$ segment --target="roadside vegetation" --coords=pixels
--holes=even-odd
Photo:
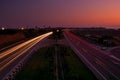
[[[82,61],[78,58],[77,54],[76,56],[75,53],[68,47],[62,46],[60,47],[61,51],[61,59],[63,64],[61,65],[63,65],[63,69],[64,75],[65,80],[98,80],[96,78],[90,70],[86,67],[84,63],[82,63]]]
[[[25,66],[22,70],[22,71],[19,72],[15,78],[15,80],[56,80],[55,73],[55,66],[56,68],[55,60],[55,56],[54,47],[44,47],[46,48],[42,48],[37,51],[29,60]]]
[[[53,46],[51,47],[45,47],[40,49],[34,54],[33,55],[26,64],[20,72],[16,75],[15,80],[56,80],[56,64],[55,47]],[[63,72],[64,80],[97,80],[95,76],[93,74],[75,54],[70,48],[65,46],[61,46],[59,45],[61,62],[62,64],[62,68]],[[60,73],[59,76],[62,76]],[[62,70],[58,71],[61,73],[60,71]]]
[[[10,29],[0,30],[0,49],[6,47],[15,43],[27,40],[37,36],[45,33],[51,31],[48,29],[36,29],[32,28],[26,29],[22,28],[24,29]]]
[[[4,47],[8,46],[12,44],[26,39],[25,35],[21,32],[16,32],[18,33],[10,34],[0,34],[0,49]]]

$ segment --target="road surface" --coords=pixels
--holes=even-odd
[[[98,49],[94,46],[85,41],[74,35],[67,30],[64,33],[65,37],[69,43],[71,47],[76,53],[79,57],[87,66],[95,75],[99,80],[120,80],[120,61],[106,54],[105,52]]]
[[[50,32],[45,34],[44,34],[32,39],[18,45],[12,48],[11,48],[8,50],[1,53],[0,54],[0,80],[1,80],[15,67],[13,66],[17,65],[25,56],[30,55],[26,52],[29,51],[31,48],[32,50],[32,46],[33,47],[39,42],[48,36],[52,34],[52,32]]]

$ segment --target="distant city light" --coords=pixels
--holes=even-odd
[[[0,29],[5,30],[5,28],[3,27]]]
[[[59,30],[56,31],[59,32]]]
[[[23,26],[21,29],[22,30],[24,30]]]

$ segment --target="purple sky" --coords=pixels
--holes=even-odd
[[[60,26],[64,25],[65,26],[103,26],[113,26],[115,27],[120,25],[120,0],[0,0],[0,25],[37,25],[41,25]]]

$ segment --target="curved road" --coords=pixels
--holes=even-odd
[[[0,80],[1,80],[9,73],[12,68],[14,68],[14,66],[18,64],[20,60],[21,61],[25,56],[30,55],[26,52],[28,51],[39,42],[48,36],[52,34],[52,32],[51,32],[44,34],[32,39],[18,45],[8,50],[1,53],[0,54]]]

